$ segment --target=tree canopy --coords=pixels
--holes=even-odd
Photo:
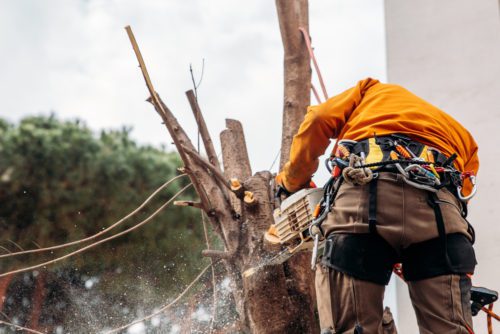
[[[0,119],[0,204],[0,246],[15,251],[17,247],[28,249],[55,245],[86,237],[104,229],[139,206],[155,189],[179,173],[180,160],[177,154],[162,149],[137,144],[130,136],[131,129],[107,130],[95,134],[80,120],[63,121],[52,115],[23,118],[17,125]],[[190,209],[170,206],[143,228],[48,268],[55,275],[66,278],[69,283],[88,287],[88,279],[94,279],[95,289],[106,295],[108,304],[118,300],[125,305],[114,310],[123,318],[120,322],[134,317],[134,310],[161,304],[197,273],[204,263],[200,258],[200,252],[204,247],[203,229],[199,212]],[[124,226],[129,227],[145,218],[189,182],[187,177],[174,182]],[[41,262],[65,254],[69,250],[60,250],[43,254],[37,254],[11,259],[0,259],[1,272]],[[15,306],[4,305],[4,311],[10,316],[16,316]],[[180,198],[193,199],[195,192],[190,188]]]

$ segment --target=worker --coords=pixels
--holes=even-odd
[[[322,333],[382,333],[384,290],[390,279],[394,265],[401,263],[421,333],[473,333],[470,305],[471,275],[476,264],[473,247],[474,231],[466,219],[467,202],[475,191],[475,178],[478,168],[477,145],[469,132],[449,115],[400,86],[381,83],[376,79],[367,78],[351,88],[319,105],[309,107],[291,147],[290,159],[275,179],[287,193],[292,193],[308,186],[319,163],[318,158],[325,152],[331,139],[338,139],[330,161],[337,161],[332,172],[337,177],[332,209],[319,228],[325,239],[325,249],[321,260],[316,266],[316,287],[318,308]]]

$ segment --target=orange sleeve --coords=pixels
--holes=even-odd
[[[379,82],[376,80],[369,78],[358,82],[356,86],[340,94],[329,99],[325,102],[319,105],[309,107],[297,134],[294,137],[291,148],[289,161],[285,165],[283,170],[278,176],[278,180],[284,185],[287,190],[294,192],[306,186],[311,178],[313,173],[317,170],[319,163],[318,159],[324,152],[328,146],[331,138],[337,138],[343,127],[356,107],[361,101],[366,90]]]
[[[464,167],[464,171],[471,171],[476,175],[477,175],[479,167],[478,150],[477,144],[473,141],[473,146],[469,149],[471,149],[471,154],[469,158],[465,163]],[[468,180],[464,182],[462,193],[466,196],[472,192],[473,186],[469,180]]]

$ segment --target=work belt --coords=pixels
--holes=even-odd
[[[339,141],[335,154],[331,157],[334,167],[341,170],[348,165],[348,160],[351,153],[362,158],[362,165],[355,168],[364,168],[369,167],[375,174],[383,171],[403,174],[405,182],[415,187],[434,192],[446,187],[451,192],[462,202],[467,202],[475,193],[475,175],[471,172],[462,172],[455,169],[452,164],[456,158],[456,154],[448,157],[436,149],[413,140],[404,135],[395,134],[387,136],[370,138],[359,142],[344,140]],[[469,177],[474,189],[469,196],[462,195],[463,181]],[[335,170],[331,173],[336,175]]]

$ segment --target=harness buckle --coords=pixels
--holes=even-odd
[[[469,171],[461,174],[460,177],[462,184],[468,177],[473,187],[471,192],[469,195],[465,196],[461,193],[463,188],[461,185],[457,186],[457,193],[458,197],[462,202],[466,202],[472,198],[473,197],[474,197],[477,191],[476,177],[473,172]]]

